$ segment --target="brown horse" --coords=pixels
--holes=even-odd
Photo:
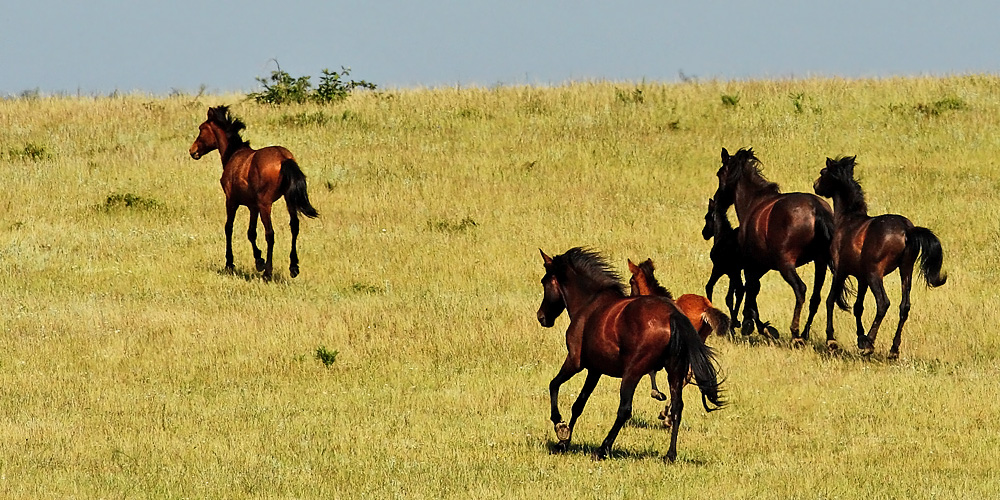
[[[730,205],[734,205],[740,224],[738,239],[742,252],[746,287],[746,298],[744,307],[743,334],[752,333],[755,322],[760,333],[768,332],[772,338],[777,338],[777,331],[759,320],[757,297],[760,290],[760,280],[768,270],[777,270],[794,291],[796,299],[790,330],[794,347],[804,345],[821,299],[820,294],[829,260],[829,247],[833,232],[833,212],[826,201],[811,193],[781,193],[777,184],[767,181],[761,174],[759,161],[754,155],[752,149],[741,149],[732,157],[724,147],[721,154],[722,165],[718,172],[719,185],[714,197],[717,211],[724,214]],[[807,289],[795,269],[809,262],[815,262],[815,277],[808,318],[800,336],[800,317]],[[828,347],[836,349],[834,338],[828,336]]]
[[[666,368],[671,397],[670,420],[672,427],[670,446],[665,458],[669,461],[676,459],[676,443],[683,406],[682,392],[689,370],[693,371],[702,395],[703,406],[710,412],[709,401],[719,408],[723,406],[711,349],[703,343],[690,323],[671,301],[660,297],[626,297],[619,278],[598,253],[574,247],[564,254],[551,257],[542,252],[545,273],[541,281],[544,295],[536,317],[542,326],[551,327],[564,309],[571,320],[566,333],[568,355],[560,370],[550,383],[551,417],[558,440],[557,450],[568,450],[574,425],[602,375],[621,378],[619,406],[615,423],[594,456],[600,460],[607,456],[622,426],[631,417],[634,392],[640,379],[655,368]],[[558,408],[559,386],[584,369],[589,373],[572,410],[572,416],[568,425],[564,423]]]
[[[716,209],[715,199],[709,198],[702,235],[705,240],[714,239],[710,254],[713,265],[710,277],[705,287],[707,300],[712,301],[714,286],[722,276],[727,276],[729,281],[727,293],[725,299],[732,320],[729,327],[734,334],[737,321],[737,313],[744,296],[745,291],[741,274],[743,269],[742,256],[738,240],[738,230],[734,229],[725,213],[720,214]]]
[[[291,153],[282,146],[270,146],[255,151],[239,134],[246,126],[241,120],[232,117],[227,106],[219,106],[208,109],[207,120],[199,126],[199,135],[189,149],[190,156],[196,160],[215,149],[219,151],[223,167],[220,181],[226,197],[227,220],[225,225],[226,243],[226,270],[233,270],[232,232],[235,215],[239,206],[247,206],[251,212],[247,236],[252,245],[257,271],[263,271],[264,280],[270,280],[272,273],[272,257],[274,238],[271,216],[272,203],[283,196],[290,216],[290,227],[292,236],[289,272],[294,279],[299,273],[296,245],[299,228],[298,212],[310,218],[318,217],[318,213],[310,204],[307,193],[306,179]],[[258,215],[263,223],[267,246],[266,261],[256,243],[256,232]]]
[[[888,358],[898,358],[902,330],[910,309],[910,292],[914,265],[919,254],[921,260],[920,269],[928,286],[937,287],[945,283],[948,276],[941,274],[943,255],[940,241],[929,229],[918,227],[901,215],[889,214],[872,217],[868,215],[865,197],[861,187],[854,178],[855,156],[834,160],[827,158],[826,163],[814,185],[815,193],[833,199],[835,228],[831,250],[833,281],[827,302],[827,336],[832,337],[834,332],[832,313],[834,302],[846,311],[848,290],[844,284],[849,275],[858,279],[857,297],[853,310],[856,319],[858,347],[864,355],[871,355],[881,322],[890,306],[882,278],[898,268],[900,273],[902,299],[899,310],[899,321]],[[870,288],[875,298],[877,311],[869,332],[865,336],[862,322],[865,293]]]
[[[689,319],[704,343],[713,331],[720,336],[726,334],[729,329],[729,318],[720,310],[714,307],[709,300],[704,297],[693,294],[684,294],[674,301],[679,310]],[[627,263],[632,275],[629,281],[631,289],[630,296],[649,295],[663,297],[673,300],[671,292],[660,284],[654,275],[655,267],[650,258],[637,265],[629,259]],[[664,402],[667,396],[658,390],[655,379],[658,369],[649,373],[651,385],[651,397]],[[665,419],[667,415],[665,410],[660,415],[660,419]]]

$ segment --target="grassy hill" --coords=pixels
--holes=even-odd
[[[987,497],[1000,489],[999,385],[1000,261],[1000,77],[965,76],[948,78],[660,83],[577,83],[556,87],[442,88],[360,93],[337,105],[258,106],[238,96],[8,99],[0,101],[0,304],[0,494],[5,497],[167,497],[646,498],[650,497],[807,498]],[[715,340],[731,406],[708,416],[689,390],[676,464],[663,464],[669,436],[654,418],[663,405],[648,398],[645,380],[636,394],[633,421],[621,432],[612,459],[593,463],[589,454],[605,436],[617,406],[617,380],[600,383],[574,433],[576,449],[552,456],[547,387],[565,355],[565,316],[551,329],[540,328],[534,316],[541,297],[539,247],[552,255],[577,245],[594,246],[625,272],[625,259],[654,258],[660,279],[676,293],[702,293],[712,265],[700,231],[708,197],[715,192],[720,150],[751,146],[764,163],[764,174],[787,191],[809,191],[827,156],[856,155],[871,213],[898,212],[935,231],[942,241],[948,284],[932,291],[917,285],[898,362],[885,359],[897,319],[898,275],[886,279],[891,305],[871,360],[855,355],[852,316],[835,310],[837,337],[848,350],[838,357],[824,352],[822,311],[809,348],[793,351],[787,344],[794,294],[776,273],[765,276],[760,298],[761,316],[780,328],[783,344]],[[231,104],[253,146],[283,144],[297,156],[321,219],[303,221],[299,242],[302,275],[288,278],[289,231],[282,200],[276,206],[275,282],[261,283],[245,239],[247,211],[241,208],[233,235],[237,273],[224,273],[224,208],[217,153],[194,162],[186,153],[210,105]],[[562,406],[566,415],[583,376],[564,386]],[[329,366],[316,356],[337,352]],[[811,286],[811,266],[800,271]]]

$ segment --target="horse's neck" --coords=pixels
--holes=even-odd
[[[603,290],[595,292],[591,290],[587,290],[580,286],[564,288],[562,291],[565,302],[567,313],[571,320],[577,319],[587,312],[592,309],[595,302],[606,300],[612,300],[620,296],[620,294],[616,294],[611,290]]]
[[[865,219],[869,218],[867,211],[867,206],[864,197],[852,192],[839,191],[833,196],[834,214],[835,219],[842,220],[857,218]]]
[[[231,144],[225,131],[215,125],[212,129],[215,136],[223,168],[225,168],[227,164],[236,152],[249,147],[246,143],[238,144]]]
[[[758,186],[753,183],[744,181],[739,184],[736,190],[735,199],[735,207],[738,219],[742,224],[758,206],[780,196],[780,192],[769,187]]]

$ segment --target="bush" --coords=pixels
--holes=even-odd
[[[256,78],[264,87],[264,91],[249,93],[247,97],[254,100],[260,104],[299,104],[307,102],[314,102],[322,104],[334,103],[345,99],[351,91],[357,88],[373,90],[377,88],[375,84],[362,80],[345,80],[351,70],[345,67],[341,67],[341,72],[333,72],[323,68],[319,86],[313,90],[309,76],[294,77],[279,68],[272,72],[269,78]]]

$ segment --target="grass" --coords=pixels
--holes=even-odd
[[[0,328],[0,497],[91,497],[536,498],[539,494],[578,498],[643,497],[805,498],[985,497],[1000,488],[997,396],[1000,343],[990,329],[1000,321],[997,173],[992,154],[1000,148],[996,76],[974,77],[615,84],[595,82],[552,87],[445,88],[363,93],[331,106],[259,107],[238,96],[69,98],[46,97],[0,100],[0,159],[7,173],[0,212]],[[792,293],[775,273],[764,277],[761,314],[780,328],[784,344],[716,341],[731,407],[706,415],[689,389],[676,465],[662,463],[668,442],[644,383],[636,394],[634,422],[621,432],[610,461],[589,459],[613,421],[618,383],[607,379],[599,385],[578,425],[570,453],[553,456],[546,387],[564,357],[565,317],[546,330],[533,318],[540,299],[541,248],[553,255],[575,245],[594,245],[623,269],[625,259],[655,258],[660,279],[677,293],[701,292],[710,269],[709,244],[699,237],[706,201],[714,193],[719,150],[752,146],[764,162],[764,173],[788,191],[809,191],[826,157],[856,154],[871,213],[898,212],[935,231],[943,242],[949,284],[934,290],[917,287],[898,362],[884,359],[896,321],[894,303],[870,360],[854,354],[851,316],[838,310],[834,319],[845,354],[829,357],[822,347],[822,311],[809,349],[787,347]],[[324,216],[301,223],[299,278],[289,279],[287,214],[277,202],[274,283],[261,283],[245,239],[246,209],[240,211],[234,233],[236,273],[224,273],[224,210],[217,153],[193,162],[186,152],[209,105],[232,104],[254,146],[282,144],[295,153],[309,180],[311,201]],[[563,387],[562,411],[567,414],[581,377]],[[898,304],[898,277],[888,278],[889,298]]]

